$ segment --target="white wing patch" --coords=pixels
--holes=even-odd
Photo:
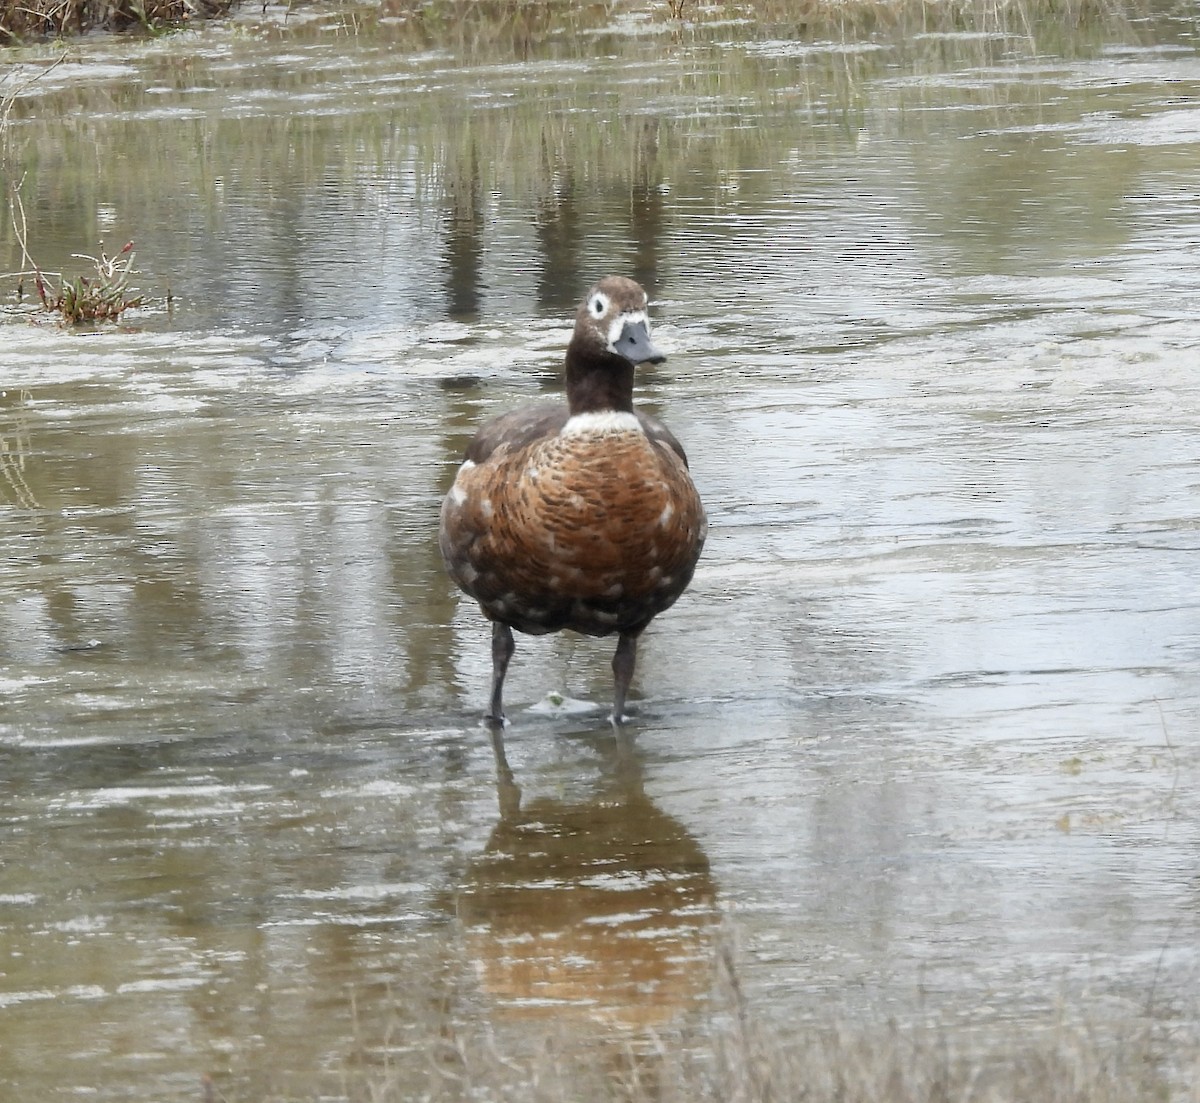
[[[462,476],[476,467],[474,461],[468,459],[463,461],[456,476],[456,479],[450,490],[449,496],[455,505],[461,507],[467,500],[468,494],[461,484]]]

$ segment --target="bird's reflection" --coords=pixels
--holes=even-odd
[[[466,929],[467,950],[476,963],[484,990],[506,1013],[603,1022],[623,1029],[657,1028],[705,996],[710,982],[716,892],[706,854],[681,823],[657,807],[643,792],[641,760],[627,732],[613,735],[610,769],[591,800],[575,804],[544,796],[525,802],[507,760],[502,731],[493,730],[500,818],[482,854],[473,862],[457,908]]]

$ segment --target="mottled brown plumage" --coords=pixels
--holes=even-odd
[[[620,721],[635,660],[637,638],[654,617],[674,603],[691,579],[706,533],[706,519],[681,446],[659,420],[632,411],[634,364],[665,359],[650,343],[645,291],[631,280],[609,276],[594,287],[581,306],[566,357],[567,403],[541,403],[492,419],[477,432],[442,510],[439,543],[449,574],[493,622],[493,685],[489,719],[502,721],[502,685],[513,648],[511,628],[535,635],[567,629],[595,636],[620,635],[615,660],[614,719]]]

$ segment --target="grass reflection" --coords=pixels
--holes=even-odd
[[[1171,39],[1171,27],[1104,4],[783,5],[760,5],[691,9],[681,22],[661,10],[557,3],[389,5],[306,9],[287,21],[242,19],[213,39],[166,41],[131,58],[106,58],[103,47],[30,81],[42,62],[32,53],[4,84],[4,166],[10,179],[26,181],[30,250],[48,270],[68,270],[71,253],[93,252],[98,241],[137,240],[148,283],[161,299],[167,286],[220,321],[311,315],[313,289],[339,282],[338,260],[354,261],[360,310],[423,267],[440,283],[449,317],[477,318],[498,222],[533,226],[539,305],[552,312],[571,304],[593,256],[654,287],[664,232],[683,218],[737,213],[748,199],[787,194],[789,166],[850,153],[863,141],[942,130],[968,97],[1000,123],[1016,112],[1053,127],[1067,108],[1035,79],[994,75],[1030,57],[1095,53],[1104,42]],[[932,170],[962,224],[977,222],[978,172],[996,167],[958,156]],[[390,232],[400,237],[416,231],[430,255],[405,258],[404,272],[364,271],[363,259]],[[0,271],[18,271],[22,254],[10,218],[0,219]],[[1125,178],[1109,160],[1083,177],[1087,187],[1121,196]],[[955,71],[974,73],[970,89],[949,91],[940,77]],[[1033,164],[1026,184],[1036,191],[1042,176]],[[112,61],[134,79],[113,78]]]

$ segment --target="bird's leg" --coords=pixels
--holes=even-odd
[[[638,636],[634,634],[622,632],[612,662],[614,677],[614,704],[611,718],[613,723],[618,725],[623,722],[626,697],[635,668]]]
[[[493,671],[491,697],[487,719],[492,723],[503,725],[505,720],[503,712],[502,699],[503,685],[509,663],[515,649],[515,645],[511,628],[496,620],[493,624],[492,639],[492,657]]]

